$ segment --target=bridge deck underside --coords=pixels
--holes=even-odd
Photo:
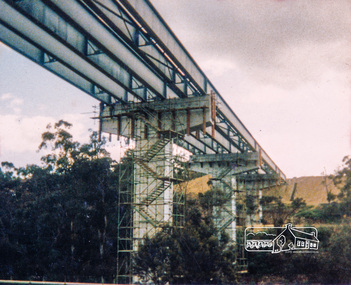
[[[230,108],[182,45],[148,0],[133,1],[121,0],[117,1],[107,0],[94,1],[90,0],[69,1],[49,0],[45,1],[39,0],[0,0],[0,40],[50,71],[61,77],[108,106],[117,106],[132,102],[152,102],[175,98],[180,100],[193,97],[198,98],[212,94],[217,104],[213,115],[214,126],[207,126],[207,131],[203,133],[191,132],[187,140],[182,142],[184,147],[194,146],[193,152],[210,153],[260,152],[264,168],[267,173],[280,175],[283,181],[286,177],[260,146]]]

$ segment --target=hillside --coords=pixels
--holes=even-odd
[[[323,176],[310,176],[306,177],[303,177],[288,179],[287,184],[279,189],[275,188],[262,191],[264,196],[278,196],[282,197],[282,203],[289,203],[293,199],[297,198],[301,198],[305,201],[307,205],[311,205],[316,206],[323,203],[328,203],[327,198],[327,190],[336,195],[339,193],[339,189],[335,187],[332,180],[327,178]]]
[[[289,203],[292,199],[297,198],[301,198],[309,205],[316,206],[323,203],[328,203],[327,198],[327,190],[336,195],[339,193],[339,189],[335,187],[332,180],[327,178],[323,176],[309,176],[305,177],[301,177],[289,179],[288,180],[286,185],[279,188],[273,187],[269,189],[263,189],[263,196],[278,196],[282,197],[282,203]],[[196,194],[205,192],[210,189],[208,182],[211,177],[210,175],[206,175],[195,179],[181,185],[184,187],[187,187],[187,194]]]
[[[210,175],[206,175],[199,177],[186,182],[180,184],[175,186],[176,192],[179,187],[185,187],[186,191],[186,194],[192,196],[192,195],[196,195],[199,193],[203,193],[209,190],[210,190],[209,182],[211,177],[213,177]]]

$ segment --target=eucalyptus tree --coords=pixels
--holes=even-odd
[[[53,125],[48,125],[46,130],[42,135],[42,141],[39,147],[39,151],[45,151],[41,166],[31,165],[18,169],[9,163],[3,163],[3,169],[0,173],[0,201],[5,201],[4,208],[0,210],[0,220],[6,227],[0,229],[0,256],[5,258],[0,260],[1,264],[0,277],[38,280],[112,282],[116,271],[116,246],[117,242],[116,221],[118,189],[118,178],[117,163],[112,160],[104,147],[106,142],[98,140],[98,136],[95,132],[91,132],[90,143],[82,144],[74,140],[70,132],[71,124],[62,120]],[[12,260],[11,256],[17,257]]]

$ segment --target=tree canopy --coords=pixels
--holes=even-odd
[[[39,149],[48,149],[49,153],[42,157],[43,166],[32,165],[22,168],[15,168],[13,164],[4,161],[0,173],[0,232],[0,277],[4,279],[52,280],[71,281],[113,281],[116,269],[116,246],[117,238],[116,227],[117,219],[116,215],[118,182],[118,172],[114,163],[104,148],[104,141],[99,142],[96,133],[92,132],[89,143],[81,145],[75,141],[69,132],[70,124],[64,121],[60,121],[53,126],[49,125],[43,135]]]
[[[186,219],[184,228],[178,229],[166,228],[158,233],[153,238],[147,238],[140,247],[136,259],[136,264],[135,269],[137,274],[145,280],[152,279],[155,284],[174,283],[191,284],[195,283],[200,284],[216,284],[220,283],[229,284],[234,284],[236,280],[235,253],[236,251],[234,246],[224,232],[219,233],[214,225],[211,213],[208,209],[210,200],[205,199],[202,197],[194,199],[188,199],[187,204]],[[213,195],[207,193],[205,197]]]
[[[113,162],[105,148],[105,141],[99,141],[97,133],[91,132],[89,144],[81,144],[74,140],[70,132],[71,124],[62,120],[53,125],[48,125],[38,150],[46,152],[42,159],[42,165],[29,165],[17,169],[11,162],[2,162],[0,172],[0,279],[42,280],[80,282],[115,282],[118,237],[117,232],[118,195],[120,178],[118,168],[124,164]],[[135,272],[144,280],[151,280],[155,283],[177,283],[228,284],[237,282],[235,255],[236,250],[226,234],[217,230],[212,217],[214,207],[220,207],[227,199],[221,191],[214,189],[195,198],[188,198],[186,202],[185,223],[183,228],[165,228],[152,237],[147,237],[140,247],[135,260]],[[340,187],[340,194],[337,202],[329,198],[329,203],[315,208],[307,207],[301,199],[296,199],[289,205],[283,204],[280,198],[272,197],[263,197],[260,202],[263,207],[269,207],[275,226],[280,225],[293,215],[303,218],[308,222],[332,223],[336,224],[318,227],[320,245],[319,254],[295,254],[291,255],[258,253],[249,253],[249,275],[241,278],[246,282],[258,282],[268,277],[271,282],[324,283],[351,283],[351,273],[350,223],[351,215],[351,157],[345,157],[343,167],[333,175],[334,183]],[[255,212],[257,205],[248,199],[245,204],[249,211]]]

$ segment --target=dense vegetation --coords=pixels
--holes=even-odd
[[[206,195],[200,195],[200,197],[187,200],[186,222],[184,228],[180,229],[165,229],[151,238],[147,238],[145,242],[139,251],[136,260],[136,272],[146,281],[151,278],[155,284],[164,284],[168,282],[172,284],[190,284],[194,283],[203,284],[233,284],[236,280],[235,253],[235,249],[228,237],[224,232],[218,233],[212,219],[211,206],[212,202],[207,199]]]
[[[119,173],[118,169],[121,165],[111,160],[104,147],[104,142],[99,142],[96,133],[92,133],[90,143],[82,145],[74,141],[69,131],[70,124],[61,120],[42,134],[42,142],[38,149],[50,151],[42,157],[43,166],[31,165],[24,168],[16,168],[12,163],[6,162],[1,163],[0,181],[0,279],[44,280],[92,282],[114,282],[116,273],[118,193],[119,187]],[[187,201],[186,225],[184,230],[165,229],[153,238],[146,240],[137,257],[135,269],[141,276],[150,277],[156,282],[171,281],[215,283],[235,280],[235,269],[232,265],[235,260],[234,251],[229,244],[228,237],[223,233],[219,239],[210,215],[209,200],[205,196],[201,199],[191,199]]]
[[[318,253],[314,254],[305,253],[285,254],[277,254],[253,253],[249,254],[249,274],[246,281],[259,281],[304,283],[351,284],[351,170],[351,157],[345,157],[343,161],[344,166],[331,177],[336,185],[340,186],[340,194],[336,196],[328,194],[328,203],[313,207],[304,205],[302,201],[295,201],[290,206],[282,204],[279,198],[270,199],[268,198],[263,199],[264,204],[273,203],[276,210],[285,214],[274,213],[273,218],[275,221],[279,220],[288,222],[282,218],[287,218],[286,213],[290,214],[293,209],[293,218],[306,225],[317,226],[318,231],[319,247]]]
[[[92,282],[114,282],[116,271],[116,252],[118,239],[116,230],[119,171],[120,164],[114,162],[104,148],[104,142],[99,142],[96,133],[91,134],[90,143],[82,145],[74,141],[69,131],[70,123],[60,121],[43,133],[39,149],[48,153],[42,157],[42,166],[32,165],[22,168],[16,168],[12,163],[2,162],[0,172],[0,279],[46,280]],[[211,192],[186,200],[186,223],[184,229],[174,229],[166,228],[151,238],[147,238],[136,256],[135,269],[140,276],[146,279],[150,278],[156,283],[211,283],[256,282],[351,283],[351,245],[350,241],[351,229],[351,158],[346,157],[342,169],[333,176],[335,184],[340,185],[341,191],[339,197],[330,197],[328,204],[313,208],[306,206],[302,200],[296,200],[290,205],[284,205],[279,198],[263,198],[260,205],[271,207],[275,225],[281,225],[294,216],[307,224],[321,223],[319,230],[320,248],[318,254],[283,254],[251,253],[249,257],[249,274],[241,277],[236,274],[235,259],[235,250],[225,234],[217,232],[211,219],[214,200]]]
[[[50,153],[42,157],[43,166],[32,165],[17,169],[10,163],[2,163],[0,178],[0,278],[5,279],[76,281],[99,281],[103,280],[112,282],[116,269],[116,244],[117,240],[116,225],[116,216],[118,173],[107,153],[103,148],[103,143],[98,142],[96,134],[92,133],[90,143],[82,145],[74,141],[68,130],[71,125],[61,120],[54,127],[48,126],[48,130],[42,135],[43,140],[39,149],[48,148]]]
[[[251,252],[249,255],[249,274],[243,279],[247,282],[263,282],[305,284],[350,284],[351,280],[351,250],[350,239],[351,229],[350,222],[344,221],[342,224],[333,226],[323,226],[317,227],[318,231],[319,249],[317,253],[285,253],[277,254],[257,253]]]

